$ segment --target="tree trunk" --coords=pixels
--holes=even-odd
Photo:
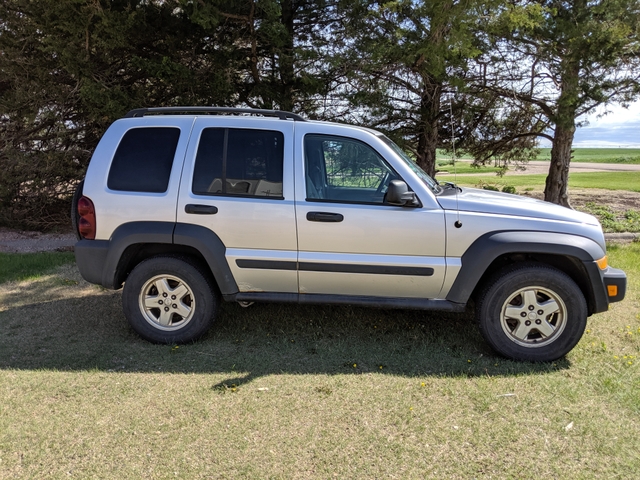
[[[569,201],[568,192],[569,169],[571,158],[571,149],[575,131],[575,126],[567,128],[557,125],[555,131],[552,147],[551,156],[551,162],[545,186],[544,197],[545,201],[547,201],[571,208]]]
[[[280,88],[280,97],[279,101],[281,110],[289,111],[293,111],[295,105],[294,92],[295,73],[294,66],[294,47],[295,27],[294,23],[295,13],[295,7],[292,0],[285,0],[281,2],[281,19],[286,31],[286,37],[282,48],[279,55],[279,65],[281,85]]]
[[[551,163],[545,186],[544,200],[570,208],[568,192],[569,170],[572,152],[571,148],[576,128],[575,122],[579,93],[579,64],[573,59],[565,59],[562,66],[562,81],[560,97],[558,98],[556,115],[551,119],[555,125],[555,130],[552,144]]]
[[[436,171],[436,150],[438,142],[438,117],[440,110],[440,98],[442,91],[442,85],[434,82],[425,82],[422,94],[420,109],[420,119],[417,128],[418,137],[417,156],[417,163],[430,177],[435,177]]]

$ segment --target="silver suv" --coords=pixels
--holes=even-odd
[[[481,332],[492,348],[508,358],[531,361],[551,361],[569,352],[581,338],[589,315],[607,310],[609,303],[622,300],[627,286],[625,273],[608,266],[602,229],[595,217],[548,203],[506,194],[439,184],[423,172],[400,148],[378,131],[354,126],[313,121],[283,111],[197,107],[135,109],[111,125],[94,152],[83,185],[77,192],[71,212],[80,239],[75,248],[78,267],[87,281],[123,291],[124,313],[134,330],[147,340],[162,343],[191,342],[205,333],[216,316],[220,301],[339,304],[461,312],[473,303]]]

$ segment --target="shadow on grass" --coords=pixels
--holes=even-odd
[[[471,315],[437,314],[430,312],[368,309],[351,307],[318,307],[289,305],[257,304],[245,309],[235,304],[223,304],[216,324],[203,339],[190,345],[172,346],[151,344],[139,338],[129,327],[122,312],[120,292],[106,293],[14,307],[0,313],[0,369],[38,369],[69,371],[208,373],[228,375],[227,379],[213,387],[217,389],[231,388],[259,377],[274,374],[360,374],[372,372],[406,376],[493,376],[543,373],[569,366],[566,359],[552,364],[534,364],[509,361],[496,356],[482,340]]]

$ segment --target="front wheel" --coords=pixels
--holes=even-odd
[[[154,257],[144,261],[137,265],[126,280],[123,293],[123,308],[125,315],[133,329],[142,337],[152,342],[168,344],[185,343],[196,340],[209,329],[215,317],[219,302],[217,294],[208,276],[195,265],[183,259],[174,257]]]
[[[482,335],[485,339],[500,355],[517,360],[532,361],[552,361],[564,356],[578,343],[586,327],[587,315],[587,305],[582,291],[569,276],[558,270],[547,266],[531,264],[507,268],[494,277],[480,295],[476,308],[476,315]]]

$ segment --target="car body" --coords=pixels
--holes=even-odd
[[[123,288],[124,312],[135,330],[150,341],[168,343],[189,342],[204,334],[215,316],[219,300],[243,302],[280,302],[341,304],[463,312],[474,299],[481,331],[491,346],[504,356],[524,360],[552,360],[565,354],[579,341],[589,315],[607,310],[610,303],[623,299],[626,287],[625,273],[607,265],[605,240],[600,224],[593,216],[541,201],[509,194],[437,184],[382,133],[356,126],[306,120],[288,112],[208,107],[137,109],[112,124],[98,144],[71,210],[81,238],[75,248],[78,267],[86,280],[113,289]]]

